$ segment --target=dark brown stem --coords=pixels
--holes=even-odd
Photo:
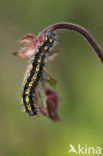
[[[70,30],[78,33],[82,35],[88,42],[94,50],[101,61],[103,64],[103,51],[98,44],[91,34],[84,28],[78,25],[70,23],[56,23],[58,24],[54,24],[48,27],[42,32],[41,33],[39,36],[39,37],[43,35],[46,31],[50,30],[54,31],[64,29]]]

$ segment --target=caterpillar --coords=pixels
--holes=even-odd
[[[37,87],[39,83],[43,73],[43,69],[46,63],[46,59],[48,55],[53,53],[50,53],[51,48],[53,47],[56,40],[56,34],[53,32],[56,32],[58,30],[69,30],[77,33],[84,37],[93,49],[97,56],[103,64],[103,51],[97,42],[94,38],[84,27],[71,23],[64,22],[60,22],[49,26],[44,29],[38,36],[37,38],[33,35],[28,35],[22,38],[18,43],[24,46],[24,48],[21,48],[19,51],[13,52],[13,55],[24,58],[27,57],[32,57],[31,64],[30,63],[29,68],[27,71],[27,75],[29,71],[29,76],[27,76],[25,80],[26,80],[22,96],[23,104],[25,108],[26,113],[31,117],[31,116],[35,116],[38,112],[37,107]],[[48,101],[46,101],[46,104],[47,108],[45,112],[45,108],[40,106],[41,110],[38,111],[42,112],[42,114],[47,116],[54,120],[54,121],[58,120],[57,114],[58,97],[57,97],[55,92],[52,92],[49,88],[50,93],[52,96],[49,95],[48,97]],[[48,94],[48,93],[46,93],[46,97]]]
[[[37,92],[36,94],[37,87],[42,76],[43,72],[43,67],[44,69],[46,59],[49,55],[51,51],[52,47],[53,47],[56,40],[56,35],[53,31],[49,30],[43,35],[43,36],[41,40],[41,43],[37,45],[37,47],[35,49],[34,54],[31,59],[31,60],[29,75],[26,79],[26,81],[24,87],[22,96],[23,102],[24,108],[25,106],[25,111],[30,117],[35,116],[37,115],[38,111],[36,107],[37,99]]]

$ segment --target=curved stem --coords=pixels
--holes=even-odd
[[[54,24],[50,26],[49,26],[45,29],[44,30],[39,36],[39,37],[43,35],[46,31],[50,30],[54,31],[64,29],[70,30],[78,33],[82,35],[88,42],[94,50],[101,61],[103,64],[103,51],[100,47],[99,45],[90,33],[84,28],[78,25],[70,23],[56,23],[58,24]]]

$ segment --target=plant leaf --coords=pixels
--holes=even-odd
[[[38,87],[38,95],[37,102],[41,104],[42,107],[46,107],[46,96],[42,86],[40,84]]]
[[[57,82],[54,78],[50,77],[49,76],[48,82],[52,87],[56,88]]]

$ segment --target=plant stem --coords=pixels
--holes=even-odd
[[[39,37],[43,35],[46,31],[50,30],[54,31],[64,29],[70,30],[78,33],[84,37],[88,42],[94,50],[101,61],[103,64],[103,51],[100,47],[99,45],[90,33],[84,28],[80,26],[75,24],[69,23],[63,22],[65,23],[60,23],[54,24],[50,26],[49,26],[40,33]]]

